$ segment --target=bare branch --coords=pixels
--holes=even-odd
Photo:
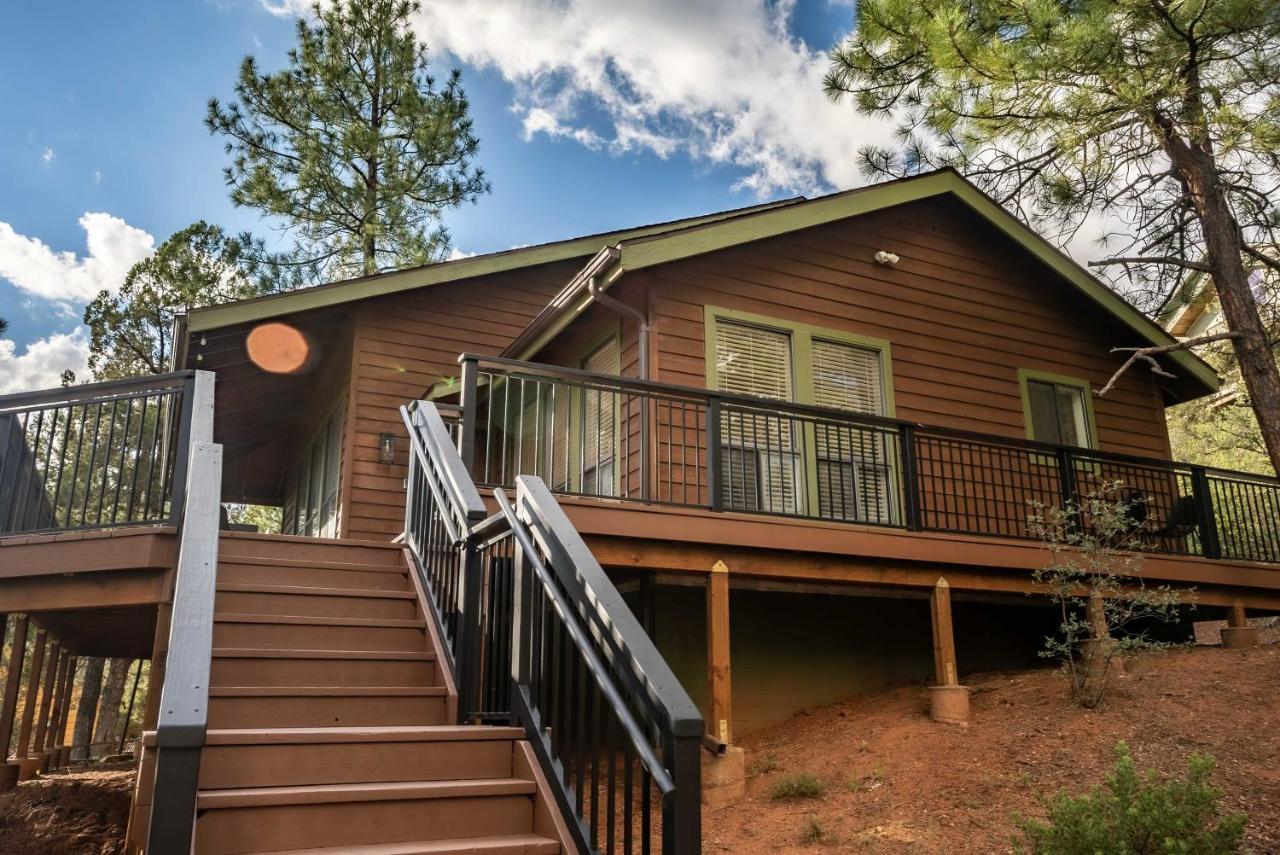
[[[1157,264],[1170,265],[1203,272],[1211,272],[1211,268],[1205,263],[1182,259],[1171,256],[1134,256],[1132,257],[1115,257],[1088,262],[1088,267],[1100,267],[1119,264],[1128,265],[1132,264],[1139,265]]]
[[[1167,372],[1160,365],[1154,356],[1191,349],[1210,343],[1238,338],[1236,334],[1228,332],[1197,337],[1167,345],[1144,347],[1118,347],[1110,349],[1112,353],[1131,353],[1129,357],[1113,375],[1102,389],[1095,392],[1096,396],[1102,397],[1110,391],[1121,377],[1134,365],[1140,361],[1148,363],[1153,374],[1170,379],[1177,379],[1176,375]]]

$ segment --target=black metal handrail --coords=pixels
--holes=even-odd
[[[462,462],[434,405],[422,402],[402,410],[412,444],[405,538],[434,613],[446,636],[459,689],[459,721],[510,721],[523,727],[577,847],[584,852],[694,853],[700,850],[700,747],[703,725],[699,712],[542,482],[534,478],[519,478],[514,507],[500,490],[494,494],[500,513],[485,517],[478,493],[465,477]]]
[[[1031,538],[1030,506],[1075,503],[1093,487],[1119,483],[1131,505],[1137,538],[1149,551],[1280,564],[1280,480],[1165,460],[988,435],[817,406],[784,402],[505,359],[463,355],[458,447],[479,484],[509,487],[520,473],[538,475],[560,494],[628,499],[651,503],[840,521],[917,530]]]
[[[145,524],[176,524],[181,517],[185,488],[193,371],[175,373],[0,396],[0,535],[104,528]]]

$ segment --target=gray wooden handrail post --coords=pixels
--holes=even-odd
[[[155,780],[147,850],[158,855],[187,855],[191,851],[200,756],[207,726],[221,491],[222,446],[213,442],[213,373],[198,371],[189,391],[192,399],[187,434],[190,438],[180,532],[167,659],[156,734]]]
[[[478,480],[474,470],[476,425],[478,414],[478,361],[473,358],[463,358],[462,363],[460,400],[462,415],[458,441],[458,452],[467,471],[472,477],[472,481]]]

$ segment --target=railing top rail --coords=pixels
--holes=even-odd
[[[0,413],[20,410],[35,405],[62,404],[75,404],[89,401],[106,400],[116,396],[130,394],[142,391],[161,391],[178,388],[196,375],[194,369],[171,373],[119,380],[102,381],[94,383],[0,395]]]
[[[886,417],[855,413],[835,408],[790,402],[687,386],[602,374],[566,367],[526,362],[500,357],[463,354],[459,361],[475,361],[480,368],[494,368],[621,391],[665,396],[695,401],[708,401],[713,398],[725,404],[758,410],[778,411],[884,430],[912,429],[929,435],[964,441],[983,443],[1048,454],[1067,448],[1072,454],[1090,459],[1170,470],[1203,468],[1208,474],[1280,486],[1280,478],[1232,470],[1210,468],[1184,462],[1078,447],[1068,447],[1017,437],[1007,437]]]
[[[521,475],[516,480],[519,509],[532,517],[540,531],[550,533],[555,540],[544,545],[561,553],[557,557],[573,568],[576,583],[585,589],[587,602],[613,637],[628,639],[626,654],[634,671],[641,676],[653,702],[665,713],[675,737],[699,736],[704,730],[702,715],[604,571],[544,482],[535,476]]]
[[[493,492],[502,512],[510,521],[510,529],[536,574],[564,624],[570,639],[579,650],[589,671],[614,712],[641,760],[664,795],[675,790],[675,784],[669,773],[645,737],[643,731],[609,675],[606,667],[590,641],[573,608],[554,580],[554,574],[542,559],[529,534],[519,522],[515,510],[503,491],[499,489]]]
[[[400,407],[402,419],[411,437],[421,438],[434,460],[439,462],[444,481],[449,493],[449,499],[462,519],[475,521],[484,519],[488,514],[486,506],[457,453],[441,453],[442,449],[452,446],[448,432],[435,406],[429,402],[415,401],[409,405]],[[418,451],[416,443],[411,442],[411,454]]]

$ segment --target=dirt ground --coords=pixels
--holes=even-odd
[[[1011,853],[1016,814],[1042,816],[1037,797],[1063,789],[1082,793],[1101,781],[1112,764],[1116,740],[1126,739],[1140,768],[1182,773],[1188,753],[1209,753],[1219,762],[1213,780],[1224,792],[1223,807],[1249,814],[1245,840],[1253,852],[1280,852],[1280,644],[1239,651],[1200,648],[1145,656],[1131,663],[1100,710],[1086,711],[1068,701],[1062,676],[1053,669],[972,677],[972,724],[966,729],[931,722],[923,687],[904,688],[816,709],[743,739],[749,776],[745,801],[703,815],[704,853],[866,852],[903,853]],[[782,801],[772,799],[773,785],[784,776],[808,772],[826,785],[819,797]]]
[[[59,772],[21,785],[13,791],[0,795],[0,852],[30,855],[115,855],[122,852],[134,775],[133,764],[118,764],[86,770]]]

